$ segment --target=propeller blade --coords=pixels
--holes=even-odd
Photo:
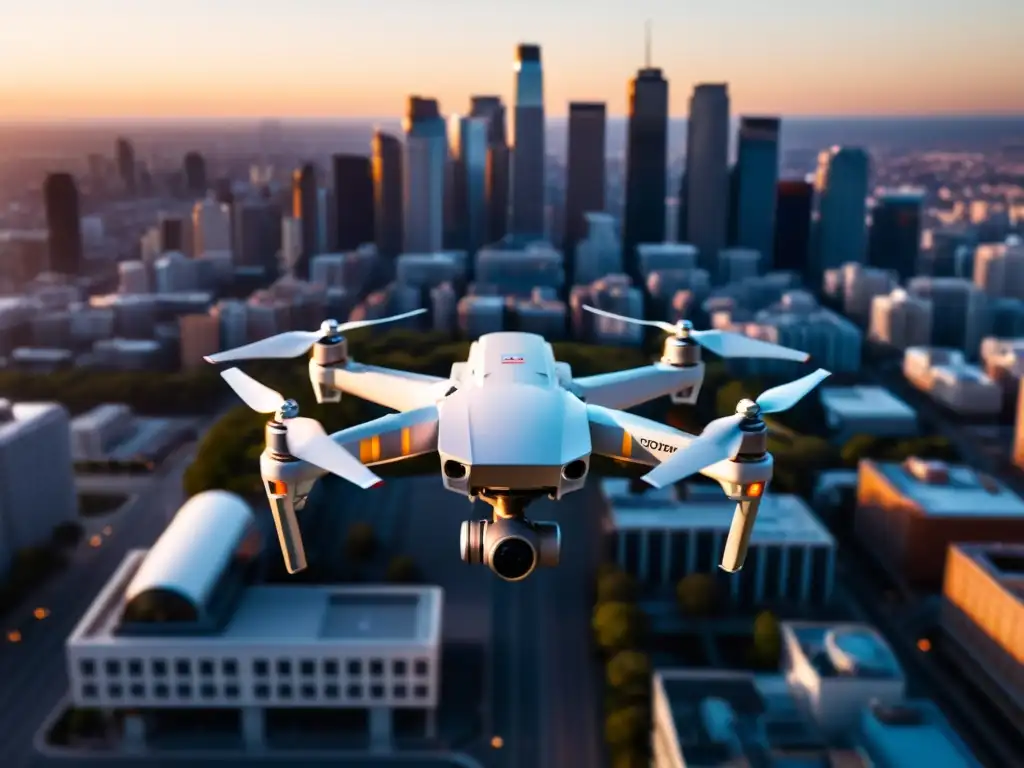
[[[354,321],[343,323],[338,326],[338,331],[342,333],[360,328],[389,323],[427,313],[427,309],[422,308],[394,316],[375,319]]]
[[[322,335],[321,331],[291,331],[283,333],[229,350],[204,357],[206,361],[212,363],[218,363],[238,360],[259,359],[288,359],[298,357],[307,352]]]
[[[721,461],[734,458],[742,445],[743,435],[738,427],[743,418],[739,414],[715,420],[710,423],[700,435],[681,450],[643,476],[643,480],[655,488],[660,488],[676,483]]]
[[[811,357],[807,353],[765,341],[748,337],[739,333],[717,330],[706,330],[704,331],[692,331],[691,336],[702,346],[723,358],[764,358],[805,362]]]
[[[826,369],[819,369],[797,380],[770,389],[761,394],[756,401],[760,408],[762,413],[767,414],[783,412],[793,407],[831,374]]]
[[[581,308],[596,315],[632,324],[657,328],[668,333],[675,333],[677,329],[676,326],[668,322],[647,320],[625,316],[603,310],[584,304]]]
[[[371,488],[383,482],[379,477],[341,446],[332,440],[318,421],[303,417],[286,420],[288,450],[295,457],[340,477],[364,489]]]
[[[221,371],[221,376],[246,405],[256,412],[267,414],[276,412],[286,400],[280,394],[252,378],[236,367]]]

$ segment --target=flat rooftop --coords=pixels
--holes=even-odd
[[[811,622],[783,622],[784,635],[789,633],[796,641],[802,652],[822,678],[844,677],[856,679],[893,680],[903,678],[903,671],[891,649],[882,637],[871,626],[856,624],[835,624]],[[842,665],[843,660],[850,662],[851,666]]]
[[[62,406],[56,403],[34,402],[16,403],[10,404],[13,420],[7,421],[0,421],[0,442],[4,441],[23,431],[27,425],[36,420],[50,415],[61,410]]]
[[[993,518],[1024,518],[1024,501],[996,479],[980,475],[970,467],[955,465],[945,465],[945,480],[926,482],[914,476],[900,463],[876,463],[877,470],[899,492],[919,505],[925,514],[932,516]]]
[[[852,387],[828,387],[820,390],[820,400],[823,407],[840,418],[888,418],[904,420],[916,420],[916,413],[911,407],[883,387],[875,386],[854,386]]]
[[[980,768],[980,764],[948,723],[937,707],[930,701],[911,700],[895,707],[869,707],[864,711],[862,723],[863,737],[869,750],[887,765],[904,765],[941,766],[945,768]]]
[[[1004,543],[962,543],[953,545],[954,549],[976,564],[995,582],[1001,585],[1016,598],[1019,604],[1024,605],[1024,544]]]
[[[668,531],[710,530],[717,532],[728,532],[737,503],[722,496],[721,500],[708,501],[703,499],[682,501],[655,497],[646,493],[623,506],[612,502],[611,517],[615,529],[623,531],[661,530]],[[773,494],[769,491],[762,500],[751,540],[754,544],[802,544],[814,546],[834,546],[834,538],[799,496],[785,494]]]

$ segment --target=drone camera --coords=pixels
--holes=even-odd
[[[515,582],[525,579],[539,567],[556,567],[560,558],[560,529],[556,523],[527,521],[522,519],[505,518],[494,521],[483,520],[467,521],[462,524],[460,540],[461,557],[465,563],[486,565],[500,578],[506,581]]]

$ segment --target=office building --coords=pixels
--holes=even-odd
[[[868,239],[868,263],[877,268],[895,271],[901,281],[905,281],[918,274],[918,267],[921,247],[924,192],[915,190],[889,190],[880,194],[874,202],[871,211],[871,226]]]
[[[966,544],[957,542],[950,547],[943,583],[940,621],[942,629],[959,647],[971,665],[964,671],[980,689],[998,692],[998,699],[1007,701],[1009,713],[1017,723],[1024,721],[1024,649],[1021,638],[1024,633],[1024,546],[1019,538],[1012,542]]]
[[[627,480],[607,480],[601,485],[609,512],[607,535],[618,566],[641,582],[654,585],[672,585],[693,571],[719,575],[718,567],[736,504],[717,493],[711,498],[673,498],[667,494],[657,497],[650,494],[630,494]],[[823,606],[831,599],[835,575],[835,544],[830,534],[800,498],[792,495],[767,494],[762,500],[743,571],[721,578],[721,599],[737,607],[749,609],[771,603]]]
[[[186,248],[185,220],[180,216],[168,213],[161,213],[158,218],[157,233],[157,254],[161,255],[171,252],[183,252]]]
[[[988,304],[985,294],[969,280],[964,278],[939,278],[915,277],[907,283],[906,290],[912,296],[931,301],[932,308],[931,345],[958,349],[969,359],[975,359],[985,330]]]
[[[686,229],[679,234],[681,238],[697,247],[701,255],[701,266],[715,275],[719,253],[726,245],[729,187],[728,157],[729,153],[729,125],[730,103],[727,84],[701,84],[696,86],[690,100],[687,142],[685,181],[687,187],[685,191]]]
[[[205,358],[222,350],[221,342],[220,321],[219,317],[211,313],[185,315],[178,318],[178,325],[180,345],[180,366],[182,370],[194,370],[207,365]]]
[[[403,174],[404,252],[433,252],[443,249],[444,223],[445,182],[448,153],[445,123],[440,114],[437,100],[412,95],[409,99],[404,125],[406,135]]]
[[[130,407],[123,404],[102,404],[72,419],[70,425],[71,448],[74,462],[106,460],[113,448],[130,437],[135,431],[134,417]]]
[[[808,277],[811,239],[811,220],[813,207],[814,191],[812,183],[803,179],[785,179],[778,182],[776,193],[775,234],[773,244],[773,267],[778,270],[792,271],[802,276]]]
[[[393,135],[377,130],[372,138],[372,168],[374,203],[375,241],[380,255],[389,258],[395,258],[402,250],[404,240],[403,225],[403,149],[400,140]]]
[[[738,132],[737,158],[735,168],[735,246],[755,251],[761,254],[762,270],[769,271],[773,266],[773,257],[778,179],[780,119],[776,117],[741,117]]]
[[[263,200],[242,200],[234,205],[233,256],[235,264],[240,267],[263,270],[264,274],[271,276],[276,275],[278,267],[277,256],[282,246],[282,217],[280,211],[271,202]]]
[[[500,332],[506,330],[505,318],[506,310],[506,301],[502,296],[486,295],[465,296],[459,300],[457,307],[457,316],[458,328],[462,337],[468,340],[474,340],[485,334]]]
[[[320,226],[319,222],[318,185],[316,169],[310,162],[293,172],[292,187],[292,218],[298,220],[301,231],[301,244],[298,258],[293,266],[294,275],[303,279],[308,276],[308,267],[310,259],[316,255],[316,246],[319,240]]]
[[[638,273],[645,282],[653,272],[671,270],[692,270],[696,268],[698,263],[698,253],[695,247],[686,243],[673,243],[656,242],[638,244],[635,249]]]
[[[863,754],[869,760],[872,768],[899,768],[912,765],[942,766],[942,768],[981,768],[981,764],[949,724],[942,712],[934,703],[926,700],[908,700],[895,705],[872,704],[863,710],[857,740]]]
[[[124,191],[131,195],[135,194],[137,187],[137,171],[134,147],[128,139],[122,137],[117,139],[115,145],[115,150],[118,172]]]
[[[517,48],[515,87],[514,132],[514,150],[512,154],[510,230],[512,234],[524,238],[543,238],[545,234],[546,181],[545,118],[543,88],[543,75],[540,46],[535,44],[520,44]]]
[[[223,252],[232,250],[231,225],[231,212],[230,207],[217,201],[211,195],[194,206],[192,215],[194,252],[197,257],[209,252]]]
[[[76,277],[81,274],[83,255],[83,242],[78,188],[73,176],[67,173],[54,173],[46,177],[43,191],[49,243],[49,268],[52,272]]]
[[[847,263],[864,263],[867,250],[867,231],[866,220],[870,162],[867,153],[862,149],[850,147],[834,147],[819,155],[817,172],[815,178],[815,206],[812,237],[812,265],[814,273],[819,276],[826,270]]]
[[[452,184],[449,194],[450,209],[453,217],[449,230],[455,247],[466,250],[471,256],[487,242],[488,227],[487,192],[488,123],[485,118],[454,115],[450,121],[451,180]]]
[[[485,118],[488,123],[488,147],[486,181],[488,228],[487,242],[496,242],[504,238],[508,228],[509,195],[511,183],[510,153],[506,127],[506,111],[500,96],[472,96],[470,116]]]
[[[924,230],[922,238],[922,256],[919,271],[921,275],[935,277],[971,277],[973,273],[973,262],[977,239],[976,233],[971,229],[961,228],[943,228],[934,230]]]
[[[574,263],[571,259],[575,255],[576,244],[587,236],[589,226],[586,215],[590,213],[601,213],[605,211],[606,165],[606,107],[604,103],[574,102],[569,105],[568,147],[567,154],[565,216],[565,240],[564,251],[567,257],[567,274],[575,274]]]
[[[492,286],[501,294],[525,297],[532,295],[533,289],[538,287],[559,290],[564,286],[565,278],[561,253],[545,243],[537,242],[522,248],[486,247],[477,252],[475,259],[474,278],[477,285]]]
[[[868,267],[860,263],[846,263],[840,267],[826,270],[823,276],[822,285],[823,293],[833,299],[838,299],[841,304],[843,313],[860,324],[865,325],[869,324],[874,297],[888,294],[898,286],[897,277],[894,271]]]
[[[629,111],[626,154],[625,210],[622,236],[623,246],[624,272],[638,284],[642,282],[636,249],[641,243],[660,243],[666,240],[666,209],[668,161],[668,83],[660,69],[652,66],[650,55],[650,39],[648,35],[644,66],[629,83]]]
[[[854,386],[849,387],[825,387],[819,389],[821,404],[826,416],[826,421],[834,443],[842,445],[855,435],[869,435],[880,438],[910,437],[918,434],[917,412],[882,386]]]
[[[150,275],[147,266],[141,261],[123,261],[118,263],[118,283],[117,292],[125,295],[149,293],[150,289]]]
[[[586,236],[576,244],[573,272],[566,271],[572,285],[587,285],[607,275],[621,273],[623,268],[621,241],[618,234],[614,217],[606,213],[586,212],[584,217],[587,228]]]
[[[954,466],[942,462],[911,458],[901,463],[884,463],[862,459],[858,469],[857,503],[854,521],[855,534],[893,576],[915,587],[938,588],[942,580],[949,546],[958,542],[1024,541],[1024,501],[996,479],[965,466]]]
[[[206,195],[208,187],[206,163],[202,154],[196,151],[190,151],[184,156],[183,167],[185,190],[190,194],[201,197]]]
[[[719,252],[716,275],[718,284],[727,286],[757,277],[760,271],[763,257],[761,252],[747,248],[726,248]]]
[[[340,252],[354,251],[362,245],[375,242],[375,180],[373,163],[376,156],[376,134],[375,137],[374,159],[362,155],[338,154],[332,156],[334,219],[335,226],[334,245]]]
[[[868,336],[870,340],[900,350],[905,350],[910,347],[926,346],[930,343],[932,328],[932,306],[929,300],[910,296],[904,289],[898,288],[887,295],[875,296],[872,300]]]
[[[263,542],[252,511],[241,498],[223,491],[208,491],[188,500],[149,551],[131,550],[65,642],[71,698],[77,708],[100,708],[124,715],[124,738],[137,748],[168,711],[213,710],[235,712],[247,747],[257,749],[265,745],[267,709],[316,709],[328,717],[332,709],[362,709],[368,713],[371,747],[390,746],[393,710],[413,709],[426,714],[429,732],[439,696],[440,634],[442,591],[436,587],[396,587],[276,586],[255,584]]]
[[[77,515],[77,498],[73,470],[70,435],[69,414],[61,405],[54,403],[13,403],[0,399],[0,487],[0,574],[6,574],[14,556],[23,548],[41,546],[50,541],[53,530],[58,524],[75,519]],[[39,474],[45,466],[45,475]]]
[[[903,373],[908,382],[947,408],[959,414],[978,416],[995,416],[1002,410],[1002,391],[999,385],[985,374],[979,367],[967,363],[962,353],[958,350],[935,347],[909,347],[903,353]]]
[[[1019,238],[1010,238],[1005,243],[979,245],[975,251],[973,276],[975,285],[988,296],[995,298],[1008,298],[1020,300],[1024,299],[1024,247]]]

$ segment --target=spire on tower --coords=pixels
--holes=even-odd
[[[645,68],[649,69],[651,66],[651,46],[652,44],[651,21],[647,20],[645,23]]]

